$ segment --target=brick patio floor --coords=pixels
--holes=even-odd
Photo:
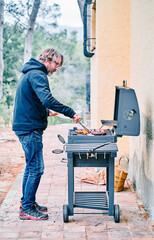
[[[146,212],[143,207],[142,203],[129,183],[129,181],[126,181],[125,190],[121,192],[115,193],[115,203],[120,204],[120,223],[115,223],[112,216],[108,216],[106,213],[96,214],[77,214],[72,217],[69,217],[69,223],[63,223],[63,214],[62,212],[63,204],[67,203],[67,164],[60,161],[63,157],[66,158],[66,153],[58,155],[52,153],[52,149],[61,148],[62,146],[57,137],[57,134],[61,134],[67,140],[68,129],[73,127],[73,124],[63,124],[65,125],[53,126],[48,127],[44,134],[44,151],[45,171],[41,181],[37,195],[37,201],[40,204],[45,204],[48,208],[49,219],[45,221],[23,221],[19,219],[19,205],[21,194],[21,187],[23,172],[23,170],[20,172],[8,194],[1,206],[0,211],[0,239],[4,240],[15,239],[22,240],[20,239],[47,240],[47,239],[54,240],[62,239],[69,240],[96,240],[107,240],[109,239],[114,240],[118,239],[123,240],[142,240],[148,239],[146,240],[154,239],[154,235],[151,226],[150,220]],[[105,189],[104,187],[86,183],[81,183],[79,179],[76,176],[84,170],[79,168],[75,170],[75,189],[82,190],[90,190],[92,191]],[[88,212],[98,213],[98,211],[78,209],[75,209],[75,212]]]

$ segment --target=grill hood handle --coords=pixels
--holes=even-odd
[[[58,134],[57,136],[61,143],[62,142],[64,144],[66,144],[65,140],[62,136]]]
[[[60,154],[64,152],[62,149],[55,149],[51,151],[53,152],[52,153],[56,154]]]
[[[60,135],[58,134],[57,136],[61,143],[63,143],[63,150],[61,149],[56,149],[52,151],[52,153],[59,154],[63,153],[65,151],[65,147],[66,143],[64,138]]]

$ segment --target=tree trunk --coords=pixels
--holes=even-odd
[[[82,0],[77,0],[79,8],[82,21],[83,23],[83,16],[84,6],[84,2],[86,1]]]
[[[0,103],[2,99],[2,92],[3,76],[4,67],[3,58],[3,33],[4,17],[4,0],[0,0]]]
[[[41,0],[34,0],[34,1],[31,14],[29,18],[28,25],[27,33],[26,36],[24,52],[24,62],[26,62],[31,58],[32,54],[32,44],[33,40],[34,28],[36,20],[36,19],[40,5]]]

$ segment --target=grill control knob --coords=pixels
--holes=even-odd
[[[133,116],[135,112],[135,110],[131,110],[129,116],[132,117],[133,117]]]
[[[134,109],[132,110],[128,110],[124,111],[123,116],[125,120],[132,120],[133,117],[136,112]]]

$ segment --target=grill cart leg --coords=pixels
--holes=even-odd
[[[114,220],[117,224],[118,223],[120,222],[120,210],[119,205],[114,205]]]
[[[106,167],[106,191],[109,191],[109,167]]]
[[[109,189],[109,216],[113,216],[114,204],[114,158],[112,157],[110,157],[109,162],[109,187],[108,185]]]
[[[68,214],[68,205],[63,205],[63,222],[67,223],[68,221],[68,217],[69,219]]]
[[[69,216],[73,216],[74,215],[73,206],[73,201],[74,185],[74,172],[73,159],[73,155],[74,154],[70,153],[68,155],[68,214]]]

